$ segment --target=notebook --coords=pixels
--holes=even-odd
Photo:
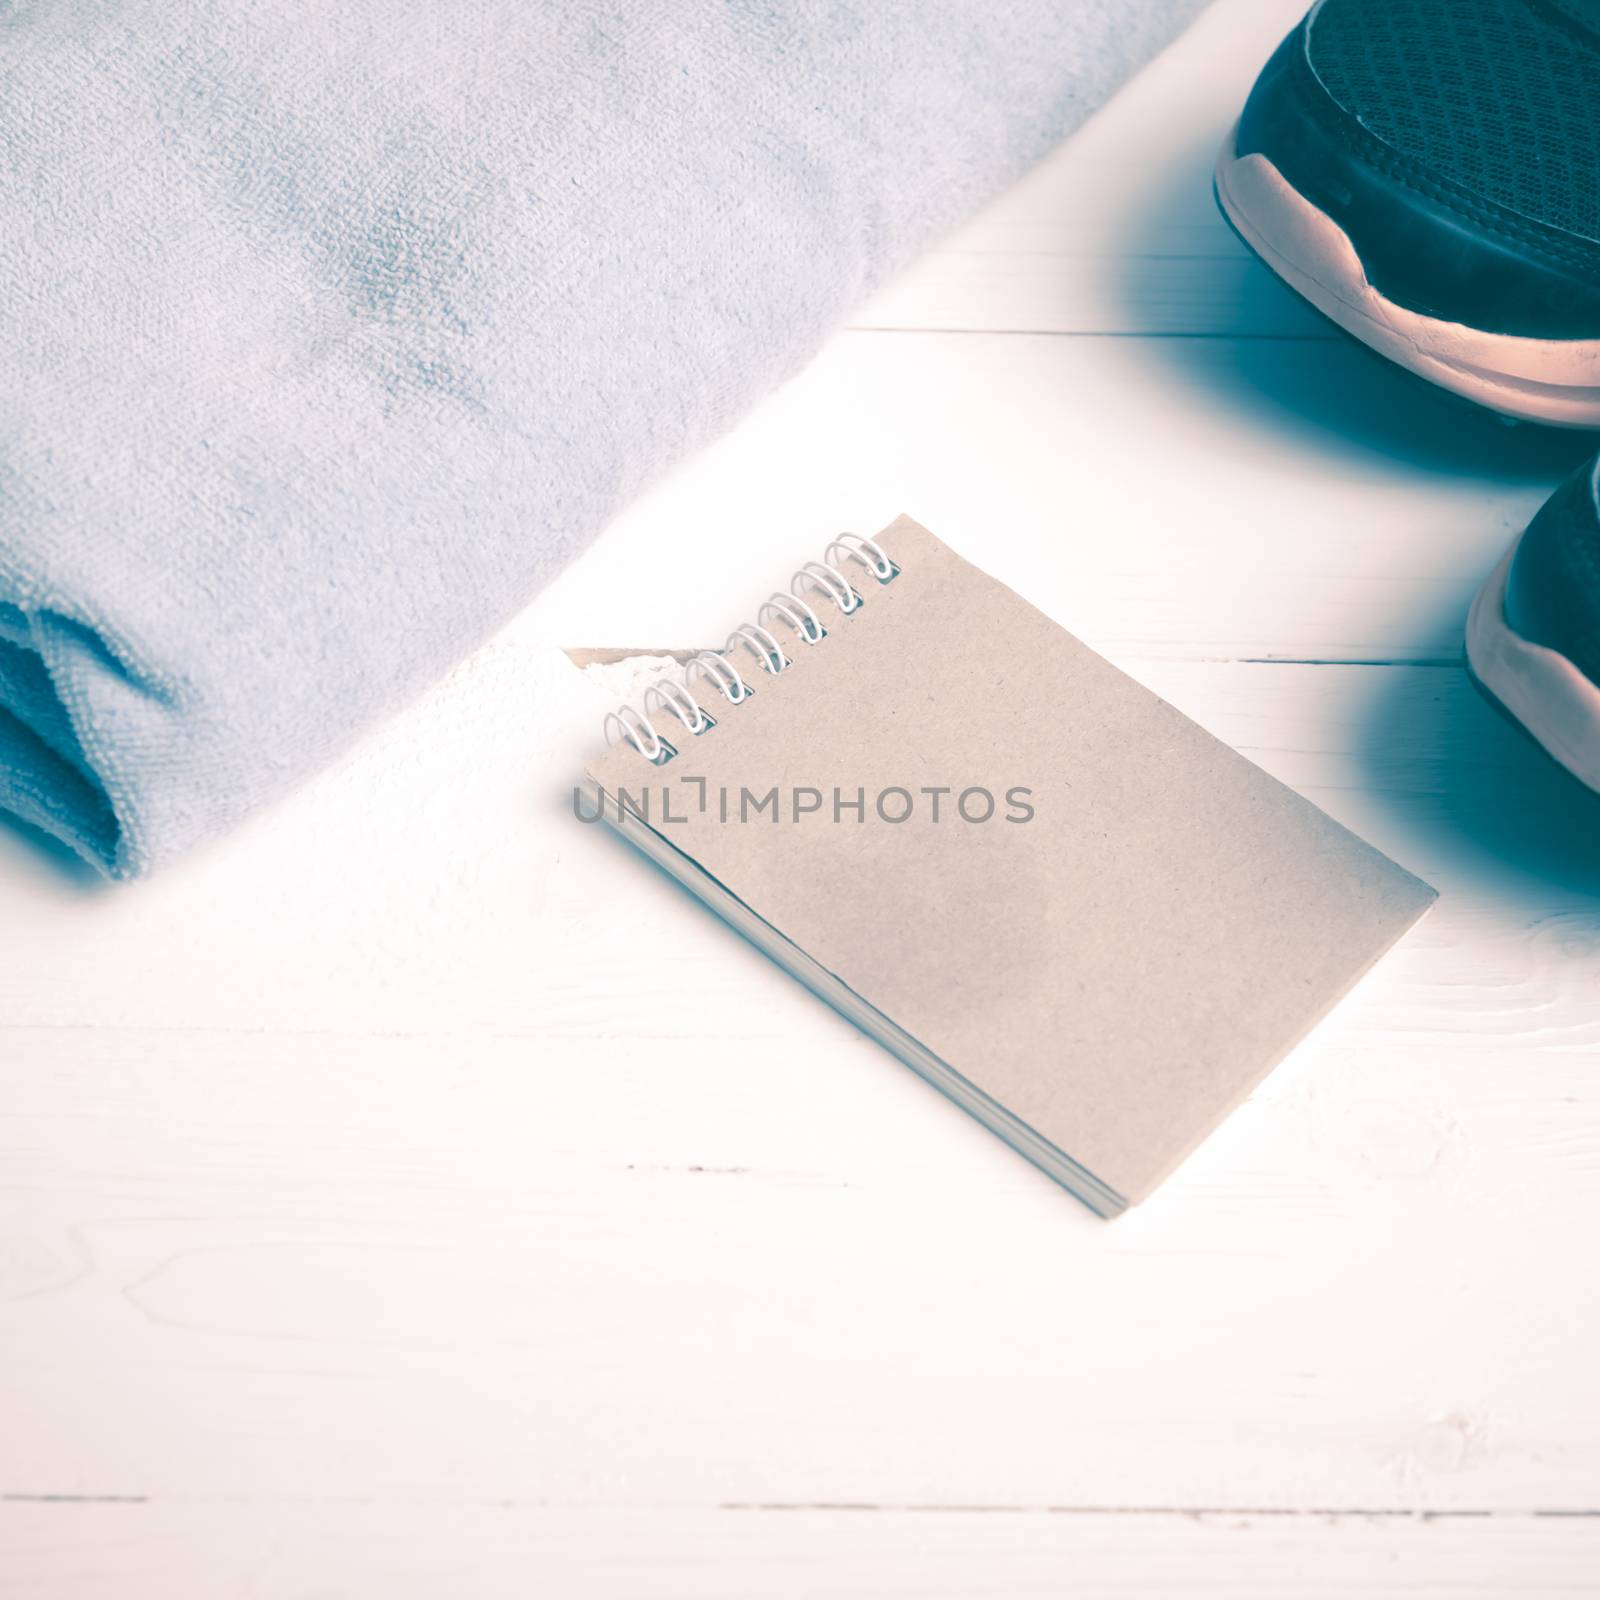
[[[606,719],[608,745],[588,764],[584,819],[603,818],[783,967],[1095,1211],[1109,1217],[1147,1196],[1431,904],[1434,891],[1136,682],[907,517],[873,538],[841,537],[714,652],[703,652]]]

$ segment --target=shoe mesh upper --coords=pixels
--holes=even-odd
[[[1330,95],[1378,138],[1429,172],[1536,221],[1590,240],[1600,239],[1600,37],[1590,30],[1600,19],[1600,5],[1594,0],[1327,0],[1311,22],[1310,63]]]

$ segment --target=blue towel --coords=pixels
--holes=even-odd
[[[521,605],[654,474],[719,431],[812,353],[830,327],[888,273],[1043,154],[1201,7],[1197,0],[582,0],[0,0],[0,805],[61,838],[112,876],[134,876],[218,829],[322,763],[354,730],[435,678]]]

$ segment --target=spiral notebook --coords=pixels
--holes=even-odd
[[[904,516],[872,540],[844,536],[727,640],[607,719],[608,747],[588,765],[588,805],[788,971],[1097,1212],[1110,1216],[1148,1195],[1428,907],[1435,892],[1154,695]]]

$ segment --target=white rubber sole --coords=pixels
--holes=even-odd
[[[1493,333],[1430,318],[1394,304],[1373,288],[1346,233],[1292,187],[1268,159],[1256,152],[1240,158],[1231,133],[1215,168],[1217,195],[1229,219],[1252,248],[1295,290],[1346,331],[1397,364],[1450,391],[1513,418],[1566,427],[1600,429],[1600,341],[1533,339]]]
[[[1516,551],[1515,543],[1474,598],[1466,628],[1466,651],[1470,668],[1483,686],[1562,765],[1592,789],[1600,793],[1600,688],[1563,655],[1519,636],[1507,623],[1504,610],[1507,577]]]

